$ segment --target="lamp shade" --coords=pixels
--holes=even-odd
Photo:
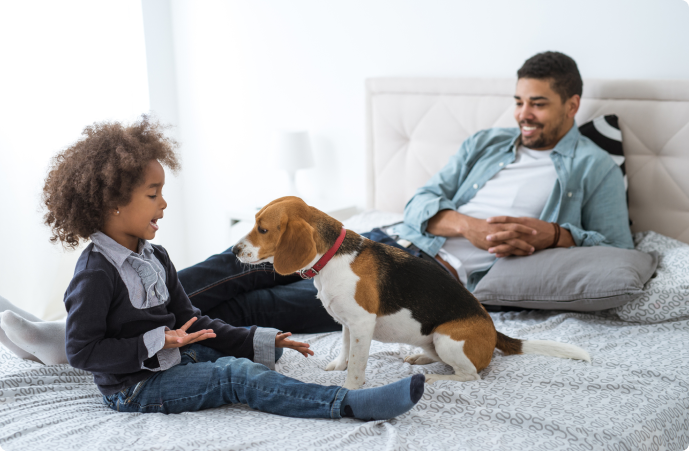
[[[278,149],[276,161],[277,166],[282,169],[292,173],[300,169],[310,168],[314,166],[314,161],[309,134],[307,131],[284,131],[279,133],[278,142]]]

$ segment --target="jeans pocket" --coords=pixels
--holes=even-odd
[[[138,404],[136,401],[137,396],[148,380],[147,378],[134,385],[130,386],[107,398],[113,408],[119,411],[131,411],[133,407],[138,411]]]
[[[113,394],[107,395],[103,395],[102,399],[105,405],[110,408],[116,411],[121,411],[120,407],[125,401],[128,391],[133,387],[128,387]]]
[[[126,393],[125,400],[127,404],[131,403],[135,400],[137,396],[148,380],[147,378],[128,388]]]
[[[193,363],[198,363],[198,358],[195,350],[188,347],[187,349],[182,351],[181,353],[182,363],[190,363],[185,361],[184,357],[188,357]]]

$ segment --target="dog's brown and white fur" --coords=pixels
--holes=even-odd
[[[490,363],[495,347],[507,355],[527,353],[591,361],[587,352],[575,346],[551,341],[514,339],[497,332],[490,316],[473,295],[438,265],[410,255],[400,249],[374,242],[348,230],[340,249],[314,279],[319,298],[330,315],[343,325],[342,351],[338,357],[327,365],[326,370],[348,371],[344,387],[355,390],[365,383],[365,371],[371,340],[406,343],[423,348],[424,353],[406,357],[405,361],[411,364],[425,364],[441,360],[454,368],[454,375],[426,375],[426,381],[430,383],[439,380],[467,381],[480,379],[478,373]],[[277,273],[288,274],[312,267],[334,244],[341,231],[341,223],[295,197],[284,197],[271,202],[256,214],[256,223],[252,231],[235,245],[233,252],[242,262],[254,264],[272,262]]]

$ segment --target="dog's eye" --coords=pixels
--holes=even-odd
[[[268,232],[268,231],[269,230],[258,227],[258,231],[260,234],[264,234]]]

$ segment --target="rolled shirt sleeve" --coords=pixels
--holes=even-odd
[[[147,332],[144,335],[144,344],[148,351],[148,358],[152,357],[159,351],[163,349],[165,342],[165,331],[169,330],[169,328],[165,326],[162,326]]]
[[[273,328],[269,328],[257,327],[253,338],[254,354],[254,362],[262,364],[272,370],[276,369],[275,368],[276,355],[275,350],[275,337],[280,331]]]
[[[171,330],[166,326],[161,326],[144,334],[144,344],[148,352],[149,359],[156,356],[158,361],[159,367],[153,367],[147,366],[150,362],[148,359],[142,363],[141,369],[153,371],[163,371],[181,363],[181,356],[179,348],[175,348],[163,349],[165,342],[165,331]]]
[[[593,231],[587,231],[568,223],[564,223],[566,224],[561,224],[562,227],[570,231],[573,240],[576,246],[595,246],[599,245],[604,242],[606,238],[600,233]]]
[[[454,203],[446,198],[431,194],[426,191],[419,190],[415,196],[409,203],[405,211],[405,224],[409,225],[416,231],[420,233],[425,233],[429,220],[435,216],[439,211],[446,210],[456,210]]]

